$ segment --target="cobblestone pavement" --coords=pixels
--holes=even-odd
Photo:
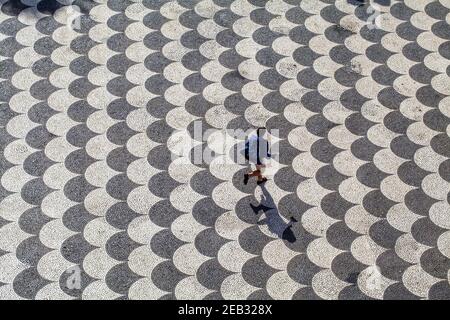
[[[450,0],[359,1],[353,0],[98,0],[94,1],[0,0],[0,138],[1,142],[0,231],[0,299],[450,299]],[[273,161],[266,185],[242,184],[247,167],[234,162],[230,151],[244,141],[226,132],[232,148],[222,149],[221,129],[249,129],[264,125],[280,132],[273,145],[279,146],[278,159]],[[194,123],[201,124],[203,132],[212,128],[220,129],[205,140],[194,137]],[[212,154],[211,162],[192,163],[194,150]],[[180,152],[179,144],[195,146],[187,153]]]

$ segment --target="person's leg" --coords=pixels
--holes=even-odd
[[[244,174],[244,184],[247,184],[250,177],[257,177],[257,182],[258,184],[263,183],[268,180],[262,174],[262,170],[264,167],[265,166],[261,164],[257,164],[256,166],[256,170],[250,172],[246,174]]]
[[[249,172],[249,173],[244,174],[244,184],[247,184],[250,177],[252,177],[257,176],[257,177],[261,175],[260,169],[259,171],[257,168],[257,170]]]
[[[261,164],[259,165],[257,165],[257,173],[258,171],[257,178],[257,183],[258,185],[266,182],[267,180],[267,178],[262,175],[262,170],[265,166]]]
[[[261,181],[263,178],[261,171],[263,166],[261,165],[256,165],[256,170],[254,172],[254,176],[258,177],[257,178],[257,181]]]

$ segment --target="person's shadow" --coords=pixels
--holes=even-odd
[[[348,3],[352,5],[360,6],[363,5],[368,4],[371,2],[367,0],[347,0]],[[384,6],[388,6],[391,5],[391,0],[374,0],[374,3]]]
[[[281,239],[285,240],[291,243],[295,242],[296,238],[292,230],[292,224],[298,221],[291,216],[290,222],[286,223],[284,219],[280,215],[278,210],[272,197],[264,185],[261,185],[262,194],[260,204],[256,206],[250,203],[250,205],[255,214],[259,214],[261,211],[265,214],[265,218],[259,221],[258,224],[266,224],[271,232],[277,235]]]

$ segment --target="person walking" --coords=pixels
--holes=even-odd
[[[269,146],[270,145],[268,139],[265,138],[265,136],[269,137],[269,134],[267,134],[267,130],[265,127],[261,127],[256,130],[256,135],[251,135],[247,140],[245,144],[245,153],[244,155],[247,161],[248,161],[256,166],[256,170],[252,171],[248,173],[244,174],[244,184],[246,185],[251,177],[257,177],[257,184],[259,185],[265,183],[268,179],[262,175],[262,170],[268,165],[268,161],[271,157]]]

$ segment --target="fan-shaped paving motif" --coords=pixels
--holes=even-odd
[[[0,0],[0,135],[1,139],[0,232],[0,299],[450,299],[450,0],[390,0],[377,7],[369,1],[341,0]],[[230,150],[224,150],[213,137],[201,142],[194,135],[194,126],[201,124],[202,129],[247,129],[262,126],[279,130],[279,168],[263,187],[242,183],[245,166],[230,161]],[[191,156],[195,149],[212,153],[212,161],[198,165]],[[192,142],[195,147],[180,157],[177,141]],[[232,145],[240,145],[238,137],[226,136]]]

